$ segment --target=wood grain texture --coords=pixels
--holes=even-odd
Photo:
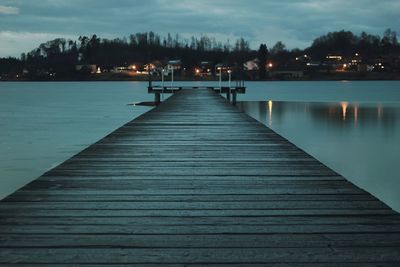
[[[230,105],[221,97],[209,89],[181,90],[159,106],[123,126],[6,198],[0,202],[0,265],[39,266],[268,266],[400,266],[400,216],[379,200],[350,182],[271,130]]]

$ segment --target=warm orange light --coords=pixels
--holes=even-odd
[[[272,115],[273,103],[270,99],[268,102],[269,121],[269,126],[273,125],[272,124]]]
[[[343,68],[346,68],[347,66],[347,64],[343,64]]]
[[[199,71],[201,70],[197,69],[194,71],[198,74],[201,72]]]
[[[345,120],[346,120],[346,116],[347,112],[348,102],[341,102],[342,114],[342,119]]]
[[[273,66],[272,62],[271,64],[270,62],[268,65],[269,68],[272,68]]]

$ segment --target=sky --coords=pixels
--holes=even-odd
[[[278,41],[283,41],[289,49],[309,47],[314,39],[331,31],[350,30],[357,34],[363,31],[373,34],[382,35],[385,29],[390,28],[395,31],[400,32],[400,0],[234,0],[75,0],[0,0],[0,57],[19,56],[23,52],[29,52],[43,42],[57,38],[77,39],[81,35],[90,35],[95,34],[103,38],[113,38],[127,36],[131,33],[153,31],[163,36],[169,32],[174,35],[178,33],[184,38],[206,34],[224,42],[229,39],[231,44],[241,36],[249,41],[252,48],[257,49],[260,43],[266,43],[270,48]]]

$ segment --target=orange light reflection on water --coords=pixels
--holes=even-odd
[[[357,126],[358,120],[358,107],[356,104],[354,107],[354,122],[355,126]]]
[[[346,120],[347,111],[348,103],[349,102],[341,102],[340,105],[341,103],[342,115],[342,119],[345,120]]]
[[[273,125],[272,124],[272,113],[273,103],[270,99],[268,102],[268,108],[269,122],[269,126]]]

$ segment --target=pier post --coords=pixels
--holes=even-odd
[[[159,105],[161,103],[160,98],[160,93],[159,92],[155,92],[154,97],[155,95],[154,101],[156,105]]]
[[[231,95],[229,91],[231,90],[229,90],[226,95],[228,101],[230,102],[231,98]]]
[[[237,93],[235,89],[232,93],[232,104],[235,105],[236,105],[237,95]]]

